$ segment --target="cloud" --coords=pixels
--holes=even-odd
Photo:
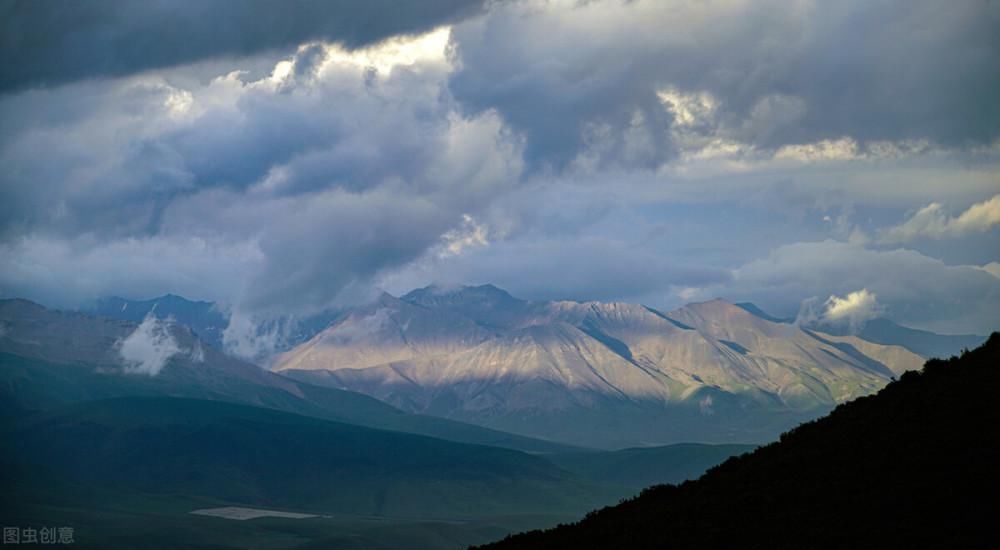
[[[7,295],[30,297],[54,307],[79,307],[109,295],[144,297],[160,296],[169,290],[192,299],[203,299],[231,302],[239,299],[239,292],[247,283],[248,275],[257,272],[265,260],[259,247],[253,240],[227,241],[190,236],[158,236],[104,240],[91,237],[61,238],[52,236],[30,235],[25,237],[0,244],[0,288]]]
[[[853,324],[866,321],[876,317],[881,312],[875,294],[865,289],[849,293],[845,297],[831,296],[826,303],[825,318],[832,321],[840,321],[845,320]]]
[[[0,250],[4,263],[0,283],[5,293],[32,297],[57,306],[74,306],[106,293],[145,296],[168,289],[186,296],[226,301],[254,314],[317,311],[354,298],[381,271],[399,268],[463,229],[464,216],[474,217],[494,197],[516,187],[521,175],[521,143],[492,111],[462,116],[446,91],[448,29],[441,29],[417,36],[396,38],[352,52],[334,44],[305,45],[258,79],[230,71],[204,82],[145,75],[104,82],[86,82],[51,90],[31,90],[0,101],[0,111],[13,122],[0,131],[0,158],[11,168],[0,176],[4,200],[0,202]]]
[[[170,332],[170,321],[163,321],[149,314],[138,327],[128,336],[119,342],[118,351],[125,365],[124,372],[130,374],[157,376],[169,359],[181,351]]]
[[[294,4],[285,15],[263,5],[260,20],[243,20],[253,4],[224,7],[233,15],[219,28],[216,3],[146,4],[89,3],[56,11],[45,5],[14,4],[3,23],[36,21],[32,35],[0,32],[0,52],[22,52],[0,72],[0,292],[69,308],[109,293],[144,298],[169,292],[227,303],[238,315],[227,342],[252,357],[286,339],[283,320],[369,300],[379,286],[398,293],[429,283],[496,283],[526,297],[647,301],[652,305],[718,295],[751,299],[791,315],[804,298],[869,290],[894,319],[957,331],[990,328],[994,277],[979,267],[997,259],[995,236],[979,215],[932,215],[968,235],[946,243],[927,237],[908,242],[915,250],[888,250],[879,237],[911,211],[929,204],[991,204],[1000,167],[993,3],[941,7],[937,2],[630,1],[524,2],[436,2],[379,12],[377,4]]]
[[[932,0],[834,3],[814,1],[699,2],[631,1],[493,3],[486,14],[457,24],[453,32],[460,69],[451,78],[452,93],[471,110],[495,108],[512,127],[526,135],[529,165],[543,170],[570,166],[580,155],[592,157],[602,166],[656,167],[676,157],[681,138],[703,137],[706,143],[727,143],[774,151],[784,146],[806,146],[797,153],[825,156],[842,155],[843,138],[859,143],[922,140],[945,144],[992,143],[998,136],[1000,109],[990,98],[1000,92],[994,64],[997,50],[992,24],[1000,15],[999,6],[978,2],[946,7]]]
[[[973,205],[956,217],[950,217],[939,203],[932,203],[922,208],[915,213],[904,223],[884,230],[881,239],[882,243],[896,243],[909,242],[922,238],[936,239],[959,238],[970,234],[985,232],[1000,224],[1000,195],[996,195],[989,199]]]
[[[704,416],[710,416],[714,414],[713,403],[714,405],[711,395],[707,395],[699,401],[699,409],[700,413]]]
[[[265,0],[249,0],[235,4],[222,0],[173,0],[136,3],[123,0],[98,0],[60,5],[32,2],[17,2],[6,5],[0,18],[0,92],[36,85],[49,85],[96,77],[121,76],[143,71],[222,57],[237,58],[314,41],[336,42],[353,49],[401,34],[417,34],[481,11],[482,0],[430,0],[410,4],[379,0],[360,2],[337,0],[322,2],[295,0],[278,3]]]
[[[286,317],[261,316],[238,309],[229,312],[229,318],[227,326],[223,332],[223,346],[227,352],[234,355],[250,361],[265,361],[279,351],[287,349],[290,336],[295,329],[294,319]]]
[[[783,315],[799,310],[801,297],[831,295],[848,296],[860,288],[877,297],[887,316],[901,324],[949,333],[975,333],[986,334],[1000,326],[1000,280],[981,268],[950,265],[912,250],[902,249],[883,251],[831,240],[816,242],[803,242],[779,246],[765,257],[748,262],[734,271],[732,284],[707,290],[739,300],[750,300],[770,311]],[[864,305],[868,301],[847,299],[846,305]],[[842,303],[835,300],[830,305]]]
[[[832,295],[824,302],[820,304],[816,298],[804,301],[796,320],[797,324],[828,324],[846,326],[853,333],[857,333],[867,321],[879,317],[884,313],[884,309],[878,302],[875,294],[866,289],[863,289],[849,293],[843,297]]]
[[[462,225],[458,228],[452,229],[444,233],[441,238],[442,244],[439,256],[444,257],[460,255],[465,250],[469,248],[484,246],[489,245],[488,234],[488,228],[484,225],[476,222],[476,220],[465,213],[462,218]]]

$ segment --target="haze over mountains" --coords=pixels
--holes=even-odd
[[[854,336],[829,335],[765,318],[721,300],[694,304],[666,313],[636,304],[589,302],[533,302],[520,300],[491,285],[453,289],[423,288],[397,299],[384,293],[376,303],[345,312],[327,329],[276,359],[272,368],[296,379],[369,394],[403,409],[466,421],[510,432],[591,446],[614,447],[693,441],[742,442],[767,440],[802,420],[821,414],[836,404],[875,391],[906,370],[918,368],[924,359],[901,347],[876,344]]]

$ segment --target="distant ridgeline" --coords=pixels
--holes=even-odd
[[[982,347],[949,360],[928,360],[922,372],[907,372],[876,394],[841,405],[828,416],[783,434],[780,441],[724,462],[695,481],[649,488],[635,498],[592,513],[579,523],[510,537],[488,548],[988,548],[997,546],[995,498],[1000,488],[1000,411],[994,403],[1000,382],[1000,333],[994,333]]]

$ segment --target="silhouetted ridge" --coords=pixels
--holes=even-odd
[[[1000,383],[1000,333],[994,333],[983,346],[958,358],[928,361],[922,372],[908,371],[874,396],[863,397],[837,407],[829,416],[803,425],[784,434],[780,441],[723,463],[696,481],[651,487],[629,501],[591,513],[581,523],[517,535],[490,546],[508,548],[884,548],[888,547],[975,548],[995,546],[993,505],[984,504],[997,494],[1000,458],[1000,413],[993,402]]]

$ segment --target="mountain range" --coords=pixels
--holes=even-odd
[[[404,410],[459,420],[513,433],[602,448],[665,444],[686,441],[763,442],[804,420],[821,415],[839,403],[874,392],[905,371],[919,368],[924,358],[902,347],[874,343],[855,336],[828,334],[776,320],[721,300],[692,304],[666,313],[639,304],[559,301],[539,302],[521,300],[491,285],[450,289],[426,287],[397,298],[384,293],[375,303],[343,312],[328,328],[275,359],[272,369],[297,380],[368,394]]]
[[[839,402],[875,391],[900,372],[917,367],[925,357],[950,355],[980,343],[985,337],[939,335],[900,326],[887,319],[871,319],[856,336],[835,325],[798,326],[793,320],[773,317],[751,303],[705,302],[666,312],[635,304],[591,302],[536,302],[521,300],[490,284],[476,287],[426,287],[397,298],[384,293],[375,303],[322,314],[282,325],[294,327],[281,341],[283,352],[269,361],[271,368],[286,377],[316,385],[367,394],[407,412],[456,420],[531,437],[602,448],[668,444],[685,441],[764,442],[797,423],[820,415]],[[101,316],[138,322],[150,316],[184,325],[214,348],[225,349],[222,336],[229,321],[224,307],[168,295],[150,300],[103,299],[89,311]]]

